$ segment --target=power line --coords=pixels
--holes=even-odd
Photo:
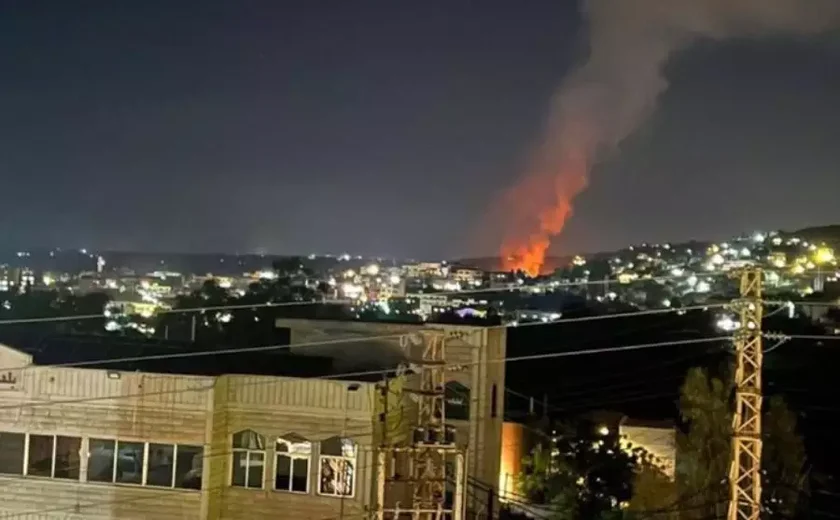
[[[821,341],[825,340],[832,341],[840,340],[840,335],[819,335],[797,334],[789,334],[774,332],[765,332],[762,336],[768,339],[774,339],[779,340],[780,344],[788,341],[794,339],[806,340]]]
[[[157,315],[192,313],[201,313],[215,311],[254,309],[261,308],[290,307],[314,305],[340,305],[349,306],[355,304],[354,300],[342,299],[320,299],[305,301],[252,303],[246,304],[230,304],[170,309],[163,309],[156,311]],[[464,296],[472,294],[516,292],[563,287],[572,287],[586,285],[600,285],[616,281],[589,280],[577,282],[542,282],[531,285],[518,285],[510,284],[504,287],[490,288],[478,288],[459,291],[416,293],[421,296]],[[28,318],[17,318],[0,320],[0,325],[26,324],[71,321],[78,321],[92,319],[104,319],[108,317],[103,314],[86,314],[80,315]],[[694,275],[682,275],[651,278],[640,278],[627,282],[628,284],[649,281],[655,282],[687,278]],[[722,273],[709,273],[700,276],[716,276]]]
[[[511,325],[488,326],[487,328],[514,327],[520,327],[532,325],[549,325],[578,322],[595,321],[606,319],[610,319],[637,316],[674,313],[678,314],[695,310],[705,310],[713,308],[722,308],[730,305],[727,303],[715,303],[711,304],[705,304],[682,307],[671,307],[659,309],[653,309],[596,315],[572,318],[562,318],[552,321]]]
[[[200,313],[212,311],[235,310],[281,307],[290,307],[297,306],[331,304],[342,305],[352,303],[350,300],[314,300],[312,301],[274,302],[209,306],[171,309],[162,309],[156,312],[156,314]],[[51,317],[6,319],[0,320],[0,325],[24,324],[54,322],[87,320],[88,319],[105,319],[108,317],[101,313],[99,314],[73,315]]]
[[[32,365],[25,367],[3,367],[0,371],[55,367],[79,367],[112,363],[124,363],[141,361],[201,357],[209,355],[219,355],[243,353],[266,352],[291,349],[373,341],[377,341],[398,339],[407,333],[398,334],[376,335],[355,338],[340,338],[293,344],[259,346],[255,347],[241,347],[190,352],[181,352],[83,361],[49,365]],[[554,325],[558,324],[602,320],[656,314],[663,314],[691,310],[704,309],[723,306],[723,303],[713,305],[702,305],[680,308],[657,309],[562,319],[548,322],[540,321],[514,325],[505,324],[479,328],[475,331],[489,329],[500,329],[514,327],[520,328],[524,327]]]
[[[669,346],[673,346],[717,342],[731,339],[731,337],[716,337],[702,338],[600,348],[575,351],[558,352],[510,357],[463,363],[448,363],[444,365],[447,369],[460,368],[485,363],[502,363],[548,359],[607,353],[632,351]],[[6,405],[0,406],[0,410],[9,409],[18,409],[65,404],[72,404],[138,397],[207,391],[213,389],[213,383],[190,388],[152,392],[140,392],[133,394],[128,394],[28,403],[16,405]],[[345,378],[389,375],[397,373],[398,368],[363,371],[328,375],[310,379],[341,379]],[[245,384],[268,384],[280,382],[275,378],[268,377],[264,380],[254,381]],[[69,365],[46,365],[42,368],[63,368]],[[205,352],[204,355],[212,355],[214,352]],[[298,380],[311,378],[295,378]]]
[[[794,301],[786,300],[788,301],[771,300],[767,300],[763,303],[770,305],[786,305],[790,304],[802,306],[832,307],[840,307],[840,302],[836,301],[832,302],[810,301],[801,301],[803,300]]]

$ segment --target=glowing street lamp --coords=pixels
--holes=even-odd
[[[822,247],[816,251],[815,256],[815,263],[820,264],[833,263],[835,260],[835,256],[832,248]]]

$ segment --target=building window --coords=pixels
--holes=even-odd
[[[312,447],[312,443],[294,434],[289,434],[276,440],[275,490],[283,491],[307,493],[309,489],[309,472]]]
[[[80,464],[81,438],[60,436],[55,436],[55,459],[53,471],[53,478],[64,479],[78,480],[80,475]]]
[[[146,485],[152,486],[169,487],[173,487],[174,483],[175,445],[171,445],[150,443],[148,450],[148,463]]]
[[[21,433],[16,433],[0,432],[0,473],[4,474],[23,475],[25,440],[26,435]]]
[[[113,482],[120,483],[141,484],[145,458],[144,454],[145,444],[141,442],[119,441],[107,439],[89,439],[88,481],[95,482]]]
[[[354,487],[357,447],[352,440],[339,437],[333,437],[321,442],[321,449],[319,479],[319,494],[331,496],[353,497],[355,491]]]
[[[457,420],[470,420],[470,406],[471,392],[470,388],[456,381],[450,381],[446,383],[444,390],[445,394],[445,407],[446,419]]]
[[[87,480],[91,482],[113,482],[115,469],[114,462],[116,441],[103,439],[89,439],[89,446],[87,476]]]
[[[185,489],[201,489],[203,466],[203,448],[199,446],[178,445],[176,451],[177,459],[175,477],[175,487]]]
[[[81,439],[76,437],[30,434],[29,439],[29,447],[27,461],[27,475],[62,479],[79,480]]]
[[[147,486],[172,487],[187,489],[200,489],[202,476],[203,448],[199,446],[176,445],[149,443],[148,448],[148,463],[146,481]]]
[[[27,474],[33,476],[52,477],[52,468],[54,441],[54,437],[49,435],[30,435],[28,457]]]
[[[233,435],[232,444],[232,477],[231,482],[233,486],[238,487],[261,489],[263,485],[265,461],[265,438],[251,430],[244,430]]]
[[[133,442],[117,441],[117,450],[116,469],[113,482],[120,483],[141,484],[145,459],[144,454],[145,443],[139,442]]]

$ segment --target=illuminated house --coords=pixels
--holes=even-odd
[[[294,519],[359,518],[371,503],[374,385],[361,382],[278,376],[282,368],[292,365],[317,371],[313,360],[302,360],[287,354],[239,354],[192,357],[171,357],[182,351],[173,345],[137,348],[91,339],[43,338],[36,342],[19,341],[14,348],[0,344],[0,484],[3,490],[0,515],[19,518],[130,519]],[[117,356],[126,360],[114,363],[94,362]],[[58,367],[49,365],[81,362],[83,367]],[[136,361],[137,357],[159,356],[166,358]]]

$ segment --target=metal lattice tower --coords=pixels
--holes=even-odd
[[[412,443],[408,446],[386,446],[380,451],[377,508],[376,519],[447,520],[460,520],[462,511],[464,458],[455,443],[454,429],[447,426],[445,411],[446,362],[445,358],[446,336],[441,333],[424,334],[421,358],[412,361],[419,369],[419,388],[415,390],[405,390],[417,396],[418,412],[417,423],[413,433]],[[394,508],[385,508],[385,483],[390,480],[406,483],[410,486],[410,504],[402,506],[398,502]],[[407,479],[387,477],[389,460],[395,467],[400,456],[404,456],[408,472]],[[455,497],[451,506],[446,505],[446,493],[447,481],[454,481]],[[455,461],[455,476],[447,475],[447,461]]]
[[[414,480],[413,493],[413,506],[422,510],[430,510],[443,509],[445,497],[446,477],[445,454],[438,451],[442,444],[454,443],[454,436],[450,437],[445,424],[445,340],[443,336],[435,334],[427,340],[423,348],[422,366],[420,374],[420,387],[418,391],[418,425],[415,433],[411,472]]]
[[[740,274],[740,298],[734,304],[740,315],[740,326],[734,337],[736,354],[735,387],[735,411],[733,419],[733,436],[730,475],[730,500],[727,520],[759,520],[761,508],[761,476],[762,430],[761,421],[762,399],[762,271],[751,267]]]

